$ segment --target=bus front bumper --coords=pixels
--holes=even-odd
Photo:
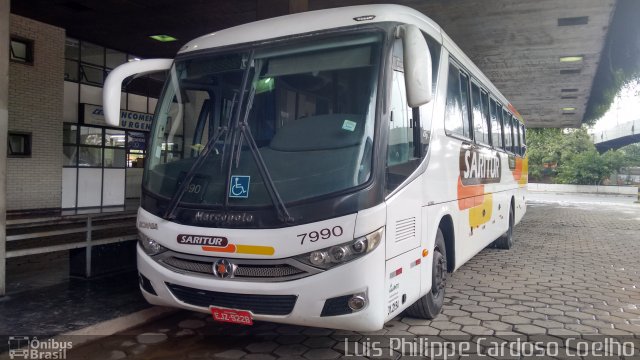
[[[175,272],[163,266],[147,255],[138,244],[137,251],[138,272],[149,281],[155,295],[141,287],[141,291],[148,302],[157,305],[182,308],[210,314],[210,308],[201,303],[196,306],[194,302],[176,293],[176,287],[182,289],[188,288],[194,294],[208,292],[224,293],[233,302],[233,296],[250,295],[245,297],[257,298],[254,296],[286,295],[290,298],[297,297],[290,313],[283,315],[271,315],[252,313],[253,319],[281,323],[359,331],[374,331],[382,328],[386,314],[384,303],[386,296],[384,289],[384,244],[380,244],[375,250],[363,257],[327,271],[296,280],[277,282],[252,282],[229,279],[208,278]],[[360,311],[342,315],[320,316],[327,300],[363,292],[367,301],[366,306]],[[238,307],[236,310],[247,310]]]

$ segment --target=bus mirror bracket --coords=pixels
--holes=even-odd
[[[418,26],[407,24],[397,27],[396,37],[401,39],[403,43],[403,63],[408,107],[418,107],[431,101],[432,97],[432,64],[431,55],[426,40]]]
[[[135,75],[141,75],[154,72],[165,71],[171,67],[173,59],[146,59],[144,60],[138,60],[125,63],[117,67],[110,72],[105,81],[103,89],[103,109],[106,122],[110,126],[120,126],[120,107],[122,83],[126,78]]]

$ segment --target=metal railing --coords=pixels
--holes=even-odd
[[[136,221],[136,211],[127,211],[115,213],[97,213],[78,215],[45,217],[37,218],[26,218],[7,220],[7,234],[6,238],[7,244],[6,259],[82,248],[86,248],[86,266],[85,275],[91,277],[91,257],[93,247],[102,245],[118,243],[137,239],[137,234],[135,229]],[[0,274],[1,280],[6,279],[6,275],[4,272]]]

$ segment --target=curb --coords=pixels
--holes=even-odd
[[[178,309],[158,306],[154,306],[137,312],[99,323],[80,329],[58,335],[53,338],[62,341],[65,337],[74,336],[73,343],[74,347],[80,346],[115,334],[140,325],[175,314],[180,310]]]

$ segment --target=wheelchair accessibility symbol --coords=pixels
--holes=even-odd
[[[248,198],[249,194],[250,176],[232,175],[229,193],[229,198]]]

